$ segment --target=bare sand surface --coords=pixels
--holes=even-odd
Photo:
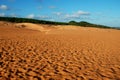
[[[120,80],[120,30],[106,29],[92,28],[88,28],[72,26],[62,26],[58,25],[58,26],[37,24],[25,23],[19,24],[4,22],[0,22],[0,80]],[[38,30],[38,26],[40,27]]]

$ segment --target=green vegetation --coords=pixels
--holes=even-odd
[[[107,26],[94,24],[83,21],[79,22],[73,21],[67,22],[69,23],[65,22],[55,22],[51,21],[39,20],[33,19],[23,18],[9,17],[0,17],[0,21],[5,21],[17,23],[22,23],[26,22],[40,24],[46,24],[59,25],[73,25],[86,27],[90,27],[103,28],[107,28],[116,29],[120,29],[120,28],[115,28]]]
[[[80,22],[70,21],[69,24],[74,25],[86,27],[90,27],[103,28],[112,28],[112,27],[101,25],[94,24],[83,21]]]
[[[69,23],[58,22],[48,21],[42,20],[30,19],[26,18],[22,18],[10,17],[0,17],[0,21],[5,21],[18,23],[22,23],[26,22],[40,24],[47,24],[60,25],[67,25]]]
[[[78,23],[74,21],[70,21],[69,24],[72,25],[77,25]]]

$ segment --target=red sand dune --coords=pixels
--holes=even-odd
[[[120,80],[120,30],[106,29],[92,28],[88,28],[72,26],[65,26],[57,25],[59,26],[47,25],[40,25],[28,23],[17,24],[13,23],[4,22],[0,22],[0,80]],[[21,26],[22,24],[22,27],[18,27]]]

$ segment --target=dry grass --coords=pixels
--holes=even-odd
[[[44,32],[40,31],[23,28],[16,28],[16,24],[9,23],[9,24],[1,22],[0,25],[0,80],[119,80],[120,78],[120,31],[118,30],[106,29],[86,28],[66,29],[59,29],[59,25],[57,28],[51,27],[49,32],[46,35]],[[45,25],[40,25],[41,27]],[[47,27],[44,28],[47,30]],[[67,28],[69,28],[68,25]]]

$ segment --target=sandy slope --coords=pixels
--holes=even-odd
[[[37,27],[38,30],[38,26],[35,26],[35,24],[30,24],[26,23],[24,28],[21,28],[16,27],[16,24],[1,22],[0,23],[0,80],[53,80],[120,80],[120,31],[118,30],[107,29],[87,28],[71,26],[61,26],[43,25],[39,25],[41,30],[40,31],[35,29],[34,30],[25,28],[25,26],[35,28],[33,27]],[[50,30],[47,34],[42,31],[43,29],[48,30]],[[49,27],[46,26],[51,26]]]
[[[37,24],[29,23],[19,23],[15,24],[16,26],[16,27],[20,28],[24,28],[28,29],[35,30],[43,32],[47,32],[51,30],[50,29],[46,29],[41,26]]]

